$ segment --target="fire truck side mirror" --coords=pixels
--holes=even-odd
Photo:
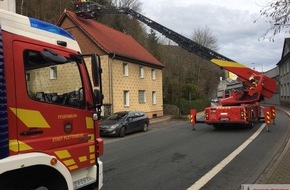
[[[92,78],[94,86],[97,87],[101,86],[100,85],[100,78],[101,72],[100,63],[100,59],[98,55],[94,54],[92,54],[91,61],[91,62]]]
[[[41,56],[47,60],[50,61],[60,64],[67,62],[67,59],[63,56],[56,53],[52,50],[48,49],[44,49],[44,50],[40,52]]]
[[[103,95],[101,91],[99,90],[94,90],[94,93],[95,103],[97,103],[96,108],[96,112],[97,112],[96,114],[97,116],[95,120],[99,120],[100,118],[101,112],[101,108],[103,104]]]
[[[98,105],[102,105],[103,97],[103,95],[100,90],[94,90],[95,101],[96,101]]]

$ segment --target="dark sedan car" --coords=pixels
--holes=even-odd
[[[142,112],[132,111],[123,111],[121,112],[117,112],[105,120],[101,121],[100,124],[100,134],[103,136],[118,136],[122,137],[126,134],[139,131],[144,131],[145,133],[148,129],[149,124],[149,120],[147,116]]]

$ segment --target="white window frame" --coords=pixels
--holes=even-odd
[[[156,91],[152,91],[152,104],[155,105],[157,104],[157,96]]]
[[[138,98],[139,104],[145,104],[146,102],[146,91],[144,90],[139,90],[138,93]]]
[[[26,73],[26,81],[30,81],[31,76],[30,73]]]
[[[124,100],[124,105],[125,107],[129,107],[130,105],[130,95],[129,91],[124,91],[124,96],[123,94]]]
[[[286,94],[287,98],[288,98],[290,94],[289,83],[290,82],[288,82],[285,87],[286,87]]]
[[[123,75],[125,76],[129,76],[129,64],[124,62],[123,65]]]
[[[282,85],[281,83],[280,88],[280,96],[283,97],[284,95],[283,83]]]
[[[139,68],[139,76],[140,78],[144,78],[144,68],[145,67],[141,66]]]
[[[152,75],[152,80],[156,80],[156,69],[152,69],[151,71]]]
[[[50,79],[53,80],[57,79],[57,66],[51,66],[49,71],[50,75]]]

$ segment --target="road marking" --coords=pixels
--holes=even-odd
[[[223,160],[219,163],[207,173],[197,181],[190,187],[186,190],[198,190],[200,189],[206,184],[216,175],[228,164],[240,153],[259,135],[264,128],[265,128],[266,124],[262,124],[258,130],[241,145]]]

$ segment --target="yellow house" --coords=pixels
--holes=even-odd
[[[101,65],[103,70],[102,74],[102,78],[104,101],[104,108],[103,112],[105,115],[109,115],[114,112],[129,110],[134,110],[143,111],[147,114],[149,118],[163,116],[163,103],[162,80],[162,70],[165,66],[161,63],[139,44],[130,36],[115,30],[92,19],[84,19],[77,16],[72,11],[65,11],[58,23],[58,25],[70,32],[73,35],[80,45],[83,54],[96,53],[101,57]]]

